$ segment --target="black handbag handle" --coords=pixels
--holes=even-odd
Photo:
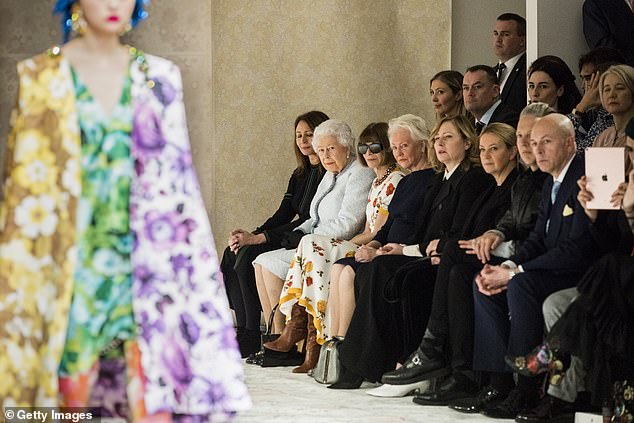
[[[265,335],[271,335],[272,328],[275,312],[277,311],[279,304],[279,303],[275,305],[270,314],[268,322],[267,329]]]

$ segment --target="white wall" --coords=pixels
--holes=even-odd
[[[578,62],[579,56],[587,52],[588,48],[583,34],[582,21],[582,10],[583,0],[527,0],[526,5],[529,18],[528,41],[529,46],[534,46],[537,40],[537,50],[529,49],[528,54],[528,65],[539,56],[548,55],[555,55],[561,57],[572,70],[574,75],[578,75]],[[530,17],[532,16],[538,17],[535,23]],[[576,83],[580,83],[578,76]]]

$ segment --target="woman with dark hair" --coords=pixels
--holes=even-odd
[[[528,92],[531,103],[536,102],[542,102],[547,104],[558,112],[564,114],[569,114],[580,101],[582,96],[575,83],[575,77],[571,70],[561,58],[549,55],[540,57],[532,63],[528,71]]]
[[[463,76],[460,72],[451,70],[447,70],[439,72],[432,77],[430,81],[430,93],[431,99],[436,115],[437,120],[447,116],[455,115],[459,114],[464,116],[468,113],[465,107],[462,94],[462,86]]]
[[[432,135],[434,142],[434,165],[438,172],[427,191],[417,221],[417,228],[405,246],[399,243],[388,243],[382,246],[373,260],[360,266],[357,270],[354,283],[357,302],[346,336],[340,347],[340,362],[343,368],[342,376],[338,382],[329,387],[335,389],[357,389],[364,378],[373,381],[378,381],[383,373],[393,369],[397,361],[403,361],[419,342],[423,331],[408,351],[405,346],[404,325],[414,324],[424,328],[428,319],[438,259],[447,241],[458,235],[466,220],[476,199],[493,184],[493,179],[481,169],[478,154],[478,140],[469,119],[461,114],[440,119]],[[422,263],[424,267],[424,281],[413,284],[402,283],[407,276],[407,265]],[[420,261],[424,255],[432,260]]]
[[[306,357],[303,366],[293,369],[293,373],[305,373],[316,365],[319,354],[320,347],[331,334],[329,298],[331,275],[334,263],[341,258],[353,255],[359,246],[371,241],[388,219],[388,207],[393,197],[394,192],[404,175],[397,165],[389,146],[387,122],[369,124],[360,134],[357,148],[358,154],[357,159],[362,166],[372,169],[376,175],[367,197],[365,230],[347,241],[328,235],[307,234],[303,236],[296,250],[279,299],[279,309],[290,319],[278,340],[265,344],[266,348],[284,352],[288,351],[296,341],[297,335],[301,336],[307,328]]]
[[[286,192],[277,211],[252,233],[242,229],[231,230],[229,245],[224,251],[221,267],[225,280],[225,285],[230,304],[235,313],[238,343],[243,358],[260,350],[260,313],[261,307],[256,286],[254,269],[251,263],[261,253],[281,248],[280,242],[286,233],[291,231],[309,218],[309,207],[324,172],[318,157],[312,146],[312,137],[314,129],[321,123],[328,120],[328,116],[321,111],[313,111],[300,115],[295,120],[295,139],[293,144],[297,165],[290,178]],[[265,310],[266,317],[271,310]]]

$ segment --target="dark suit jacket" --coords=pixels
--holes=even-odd
[[[481,167],[473,167],[466,172],[459,167],[448,180],[443,182],[444,173],[437,174],[432,184],[428,190],[418,220],[417,229],[413,241],[408,244],[418,244],[423,254],[429,242],[435,239],[440,239],[437,250],[440,253],[448,239],[459,237],[462,229],[475,201],[494,183],[494,179],[483,171]]]
[[[512,110],[519,114],[523,108],[527,105],[527,75],[526,54],[523,54],[510,73],[503,90],[501,93],[501,97],[502,103]]]
[[[487,123],[505,123],[511,125],[516,129],[519,118],[519,112],[518,112],[507,106],[502,102],[495,110],[491,117],[490,121]]]
[[[618,50],[624,57],[626,61],[630,66],[634,66],[634,14],[627,6],[623,0],[586,0],[583,5],[583,29],[585,37],[589,47],[593,49],[597,47],[610,47]]]
[[[534,228],[527,239],[522,243],[519,253],[510,260],[522,266],[525,271],[536,270],[548,270],[554,273],[583,273],[594,257],[593,248],[594,243],[589,231],[590,223],[582,207],[577,199],[578,188],[577,181],[584,173],[584,161],[582,156],[575,156],[562,182],[554,204],[551,204],[551,191],[553,183],[553,178],[547,178],[543,188],[538,217]],[[550,219],[548,234],[545,228]]]

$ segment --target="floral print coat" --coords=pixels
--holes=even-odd
[[[143,370],[146,380],[145,403],[148,413],[167,411],[177,414],[228,415],[250,406],[212,235],[192,163],[182,97],[182,85],[178,68],[167,60],[138,52],[130,67],[134,113],[131,153],[135,168],[130,193],[130,229],[134,239],[131,256],[133,268],[133,307]],[[18,64],[19,81],[18,106],[12,117],[12,131],[7,143],[3,201],[0,207],[0,396],[0,406],[55,406],[58,398],[57,373],[64,344],[76,262],[76,233],[77,201],[81,191],[80,168],[80,135],[70,66],[56,48]]]

